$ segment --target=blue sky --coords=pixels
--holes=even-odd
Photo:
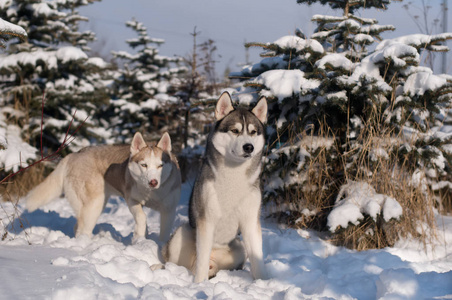
[[[316,5],[310,6],[297,4],[295,0],[126,0],[104,0],[80,9],[81,15],[87,16],[90,20],[86,27],[96,32],[99,42],[92,48],[105,55],[114,50],[123,50],[134,52],[126,45],[125,40],[135,36],[133,31],[125,26],[125,22],[133,18],[143,23],[148,28],[148,32],[151,37],[164,39],[165,43],[160,48],[160,54],[168,56],[176,55],[186,56],[190,53],[193,43],[191,34],[195,27],[199,34],[199,42],[209,39],[216,41],[218,57],[217,73],[222,73],[227,65],[234,71],[239,69],[237,64],[245,61],[245,53],[244,42],[271,42],[285,35],[292,34],[296,28],[300,28],[309,36],[315,28],[315,24],[310,21],[312,15],[316,14],[335,15],[340,14],[326,6]],[[419,29],[402,5],[408,4],[411,15],[418,15],[422,13],[421,6],[423,0],[392,3],[387,11],[371,10],[364,12],[361,16],[376,18],[381,25],[390,24],[396,26],[396,31],[383,34],[383,38],[391,38],[407,34],[420,33]],[[429,15],[430,21],[441,16],[441,0],[426,1],[432,6]],[[250,49],[249,54],[251,62],[259,62],[259,49]],[[451,6],[449,2],[449,26],[452,22]],[[450,64],[448,73],[452,73],[452,64]],[[452,54],[450,54],[448,61],[452,61]]]

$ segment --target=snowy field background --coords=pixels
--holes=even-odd
[[[332,245],[320,238],[317,232],[282,228],[271,220],[263,219],[263,238],[265,262],[271,276],[270,280],[253,280],[249,272],[249,263],[245,264],[245,269],[237,271],[220,271],[214,279],[194,285],[192,275],[184,268],[169,263],[164,270],[151,271],[150,266],[159,262],[158,253],[159,214],[148,209],[148,238],[131,245],[131,239],[134,222],[125,202],[119,198],[112,198],[99,219],[93,239],[73,237],[74,216],[66,200],[57,200],[32,213],[24,212],[22,202],[18,206],[18,211],[9,203],[0,203],[0,232],[7,230],[8,235],[0,244],[0,298],[5,299],[219,299],[442,299],[452,299],[452,217],[438,217],[440,242],[435,245],[429,245],[427,253],[423,251],[423,245],[411,240],[400,241],[394,248],[359,252]],[[191,184],[184,184],[175,227],[187,221],[187,207]],[[12,216],[21,213],[20,217],[10,223]],[[19,218],[25,226],[21,229]]]

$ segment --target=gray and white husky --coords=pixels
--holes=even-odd
[[[260,185],[261,161],[265,141],[264,136],[264,126],[267,116],[267,102],[265,98],[261,98],[252,110],[241,108],[234,109],[229,93],[223,93],[217,102],[215,112],[216,122],[208,138],[205,156],[200,173],[195,183],[189,206],[189,223],[178,228],[170,240],[162,249],[162,255],[165,261],[184,266],[191,270],[195,276],[195,282],[200,282],[214,276],[220,269],[237,269],[242,267],[246,258],[245,249],[251,264],[251,272],[255,279],[267,277],[263,261],[262,238],[260,219],[261,194]],[[239,232],[243,238],[243,244],[238,237]]]
[[[168,133],[163,134],[156,147],[146,143],[140,133],[135,133],[131,145],[107,145],[87,147],[76,153],[70,154],[61,161],[53,172],[40,184],[33,189],[26,197],[26,207],[30,212],[58,197],[63,193],[75,211],[77,222],[74,235],[78,236],[83,234],[91,236],[97,220],[111,195],[119,195],[124,198],[135,220],[133,239],[145,237],[146,231],[146,217],[142,206],[147,206],[160,212],[160,240],[165,242],[169,239],[175,216],[175,210],[180,198],[181,178],[179,167],[176,159],[171,152],[171,140]]]

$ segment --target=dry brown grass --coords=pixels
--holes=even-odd
[[[23,197],[34,187],[38,184],[43,181],[50,171],[48,167],[44,163],[40,163],[29,169],[24,172],[19,173],[15,176],[4,182],[0,183],[0,194],[3,201],[8,201],[15,202],[22,197]]]
[[[48,171],[42,162],[25,171],[17,174],[8,180],[1,182],[0,187],[0,210],[4,210],[4,218],[0,218],[0,239],[4,240],[11,237],[10,232],[15,232],[24,228],[27,224],[27,220],[21,216],[22,214],[17,204],[20,199],[28,193],[28,191],[38,184],[43,181]],[[4,206],[6,202],[11,202],[13,210],[9,209],[6,211]],[[26,235],[28,239],[27,233],[25,232]]]
[[[397,200],[403,209],[402,217],[398,220],[393,219],[386,222],[380,214],[375,220],[367,215],[358,225],[349,224],[348,228],[340,228],[329,235],[332,243],[359,250],[382,248],[394,245],[397,240],[404,237],[412,237],[420,239],[425,245],[435,239],[436,225],[434,212],[435,208],[435,199],[432,192],[422,183],[413,181],[413,166],[408,157],[401,161],[401,155],[395,151],[403,143],[411,143],[393,131],[382,129],[376,130],[371,126],[367,126],[355,141],[347,143],[346,147],[339,145],[336,138],[334,147],[309,147],[308,141],[305,148],[310,154],[309,163],[304,171],[305,175],[305,182],[296,189],[291,189],[284,193],[284,198],[289,204],[290,210],[289,225],[304,228],[312,228],[318,230],[327,230],[326,222],[342,184],[352,181],[365,182],[372,186],[377,193],[386,195]],[[330,131],[324,130],[317,139],[325,138],[333,136]],[[309,141],[310,136],[303,136],[302,140]],[[348,151],[338,151],[345,148]],[[332,153],[337,158],[331,158]],[[380,149],[376,153],[374,149]]]
[[[305,145],[311,155],[308,161],[306,171],[304,175],[306,180],[300,188],[291,190],[285,193],[285,199],[299,199],[296,205],[292,205],[294,212],[298,212],[294,216],[298,217],[294,221],[297,226],[312,228],[318,230],[325,230],[326,219],[334,204],[335,191],[339,190],[338,179],[334,175],[335,173],[334,160],[331,160],[331,149],[323,146],[317,147],[315,144],[324,142],[322,137],[305,136],[301,139],[307,142]]]

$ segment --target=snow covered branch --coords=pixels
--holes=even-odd
[[[5,43],[8,38],[8,37],[12,36],[13,37],[17,37],[23,41],[27,39],[27,34],[25,30],[21,27],[19,26],[6,21],[0,18],[0,47],[5,47]]]

